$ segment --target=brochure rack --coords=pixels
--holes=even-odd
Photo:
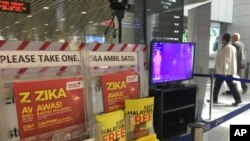
[[[90,137],[94,137],[95,139],[99,138],[94,136],[98,135],[95,127],[99,127],[101,125],[96,125],[95,116],[105,112],[105,113],[110,112],[114,110],[118,110],[117,107],[121,106],[122,102],[117,97],[111,100],[107,97],[117,96],[116,95],[122,94],[118,92],[117,93],[113,92],[117,89],[121,89],[124,87],[128,88],[128,82],[123,82],[123,81],[119,79],[123,79],[123,75],[125,75],[126,80],[124,81],[128,81],[128,79],[132,79],[131,82],[138,81],[138,85],[136,89],[138,89],[138,97],[148,96],[147,92],[145,88],[144,67],[144,56],[142,51],[134,52],[122,52],[116,51],[112,52],[108,51],[97,52],[86,49],[81,52],[81,60],[83,60],[82,65],[83,69],[83,73],[85,77],[85,90],[88,94],[86,98],[87,100],[87,104],[89,124],[88,127],[89,127]],[[109,83],[107,87],[106,86],[107,91],[104,90],[105,84]],[[109,92],[108,89],[113,89]],[[133,74],[131,76],[130,70]],[[132,95],[130,95],[126,98],[128,98]],[[124,97],[120,98],[123,99]]]
[[[76,136],[82,139],[94,137],[93,131],[95,126],[94,121],[94,116],[104,112],[103,105],[102,90],[100,84],[100,76],[118,72],[132,70],[137,74],[136,78],[129,78],[129,80],[138,80],[138,97],[148,96],[146,87],[144,66],[147,62],[144,62],[146,47],[142,45],[121,44],[117,45],[95,44],[80,44],[77,50],[87,49],[81,52],[75,51],[51,51],[54,43],[49,44],[45,43],[43,45],[39,43],[34,46],[35,43],[31,42],[26,50],[33,50],[30,48],[39,48],[38,45],[42,45],[40,49],[43,50],[48,45],[52,45],[50,51],[5,51],[1,50],[0,55],[0,115],[1,119],[0,126],[0,140],[7,141],[46,140],[60,141],[65,140],[74,140]],[[107,63],[95,63],[100,61],[95,61],[91,60],[91,56],[100,54],[97,53],[114,56],[124,56],[119,63],[113,60]],[[60,119],[59,113],[62,113],[58,109],[62,109],[66,113],[78,116],[77,120],[65,117],[64,120],[69,120],[73,122],[66,125],[63,120],[52,120],[53,115]],[[68,44],[66,42],[56,49],[64,50],[68,48]],[[57,109],[52,112],[49,110],[41,112],[41,107],[49,109]],[[38,122],[44,119],[48,121],[40,124],[38,129]],[[66,92],[67,87],[71,87],[71,92]],[[8,45],[6,41],[4,46],[7,50]],[[20,45],[16,42],[11,45]],[[115,86],[120,85],[120,83],[116,83]],[[66,97],[70,95],[73,97]],[[65,99],[70,101],[64,101]],[[84,115],[78,115],[82,113]]]
[[[51,140],[56,141],[69,140],[77,138],[83,138],[87,134],[85,97],[86,93],[84,91],[84,80],[81,69],[80,63],[80,52],[74,51],[4,51],[0,51],[0,115],[1,119],[0,126],[0,141],[21,141],[46,140]]]

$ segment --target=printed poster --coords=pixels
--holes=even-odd
[[[18,118],[18,122],[20,138],[23,141],[38,141],[36,140],[51,141],[56,139],[63,140],[68,140],[79,137],[85,130],[85,115],[84,102],[83,87],[83,83],[82,79],[78,78],[65,78],[61,79],[41,80],[36,81],[18,82],[14,82],[14,89],[16,101],[16,106]]]
[[[102,89],[103,98],[104,112],[110,112],[118,110],[123,110],[125,106],[124,105],[124,100],[127,99],[134,99],[139,97],[139,89],[138,74],[132,69],[129,70],[116,72],[115,73],[105,74],[101,76],[100,77]]]

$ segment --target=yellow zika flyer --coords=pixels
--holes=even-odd
[[[102,141],[126,141],[125,123],[124,118],[124,113],[122,110],[118,110],[120,111],[117,111],[101,115],[96,116],[97,124],[98,122],[99,132],[99,140]]]
[[[159,141],[156,136],[156,134],[151,134],[146,136],[145,136],[138,139],[135,141]]]
[[[132,99],[125,100],[125,114],[130,117],[129,130],[128,128],[129,136],[132,140],[134,140],[144,136],[149,135],[150,131],[151,127],[152,129],[153,115],[154,101],[154,97],[149,97],[151,98]]]

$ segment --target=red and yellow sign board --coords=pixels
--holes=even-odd
[[[7,0],[0,0],[0,11],[13,12],[19,13],[23,13],[30,14],[30,3],[17,1]]]
[[[124,108],[124,100],[127,99],[131,99],[138,98],[139,96],[139,91],[138,86],[139,88],[138,75],[136,71],[132,69],[131,70],[127,70],[113,73],[103,75],[100,77],[102,88],[103,100],[104,106],[104,112],[110,112],[118,110],[123,110]]]
[[[65,78],[63,79],[43,80],[39,81],[19,82],[14,82],[14,87],[16,102],[16,106],[18,118],[18,123],[19,127],[20,137],[22,139],[41,135],[49,141],[53,136],[53,131],[57,132],[62,129],[67,132],[66,134],[72,138],[78,135],[75,133],[83,132],[84,128],[85,118],[84,99],[83,90],[83,81],[79,78]],[[76,131],[81,129],[82,131]],[[72,133],[74,135],[68,135]],[[47,134],[47,136],[44,135]],[[41,139],[41,137],[38,138]]]

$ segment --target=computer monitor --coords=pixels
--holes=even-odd
[[[181,43],[175,42],[157,41],[153,41],[151,42],[150,51],[150,66],[149,70],[150,74],[149,79],[150,77],[150,85],[155,85],[170,84],[179,81],[188,80],[193,78],[194,59],[195,49],[195,43]]]

